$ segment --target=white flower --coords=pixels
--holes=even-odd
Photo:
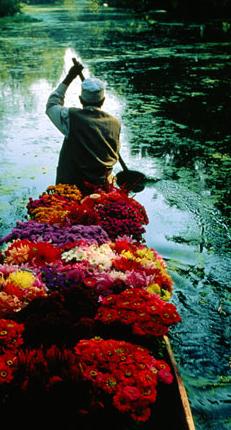
[[[94,244],[88,246],[76,247],[62,254],[62,257],[66,262],[71,261],[75,261],[77,262],[85,260],[93,267],[97,267],[99,271],[108,270],[112,267],[112,261],[116,256],[108,244],[103,244],[99,246]]]

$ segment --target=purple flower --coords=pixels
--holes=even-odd
[[[15,239],[26,239],[30,240],[34,242],[39,242],[44,241],[49,242],[57,246],[62,247],[66,244],[69,243],[84,239],[91,243],[102,244],[109,241],[108,235],[102,227],[98,225],[70,225],[61,227],[56,224],[52,224],[40,223],[33,220],[28,220],[30,221],[24,222],[18,221],[16,225],[9,234],[4,237],[0,239],[0,245],[6,242],[11,241]]]

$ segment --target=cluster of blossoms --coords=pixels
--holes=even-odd
[[[35,200],[30,199],[27,205],[28,215],[35,221],[42,223],[65,225],[75,224],[90,225],[97,225],[101,226],[112,240],[121,235],[127,235],[137,240],[142,240],[142,235],[145,231],[144,227],[148,222],[148,218],[144,207],[133,198],[128,196],[124,191],[117,189],[112,189],[109,193],[104,192],[96,193],[86,197],[81,200],[81,193],[77,191],[77,187],[73,187],[73,193],[71,193],[72,188],[69,186],[68,191],[62,188],[61,184],[54,187],[49,187],[46,192],[41,195],[39,199]],[[73,194],[78,196],[74,199],[71,198]]]
[[[30,220],[25,222],[18,221],[15,226],[10,233],[1,239],[0,240],[0,244],[14,240],[19,239],[27,239],[33,242],[49,242],[56,246],[61,247],[69,243],[72,243],[78,240],[84,239],[91,243],[96,243],[101,244],[110,240],[107,234],[103,229],[103,228],[97,225],[70,225],[62,226],[54,224],[39,223],[33,220]]]
[[[46,194],[41,196],[38,200],[34,200],[30,199],[27,208],[29,214],[31,218],[43,223],[48,223],[52,224],[56,223],[62,225],[70,223],[70,219],[73,214],[78,214],[80,206],[78,202],[73,202],[59,195],[51,194],[52,195]],[[77,221],[80,221],[81,217],[78,217]],[[91,223],[94,224],[94,222]]]
[[[2,354],[6,352],[6,351],[10,349],[15,351],[17,348],[23,344],[23,340],[22,335],[24,329],[24,325],[9,319],[0,319],[0,354]]]
[[[37,297],[43,297],[47,295],[47,289],[45,285],[40,278],[40,275],[35,274],[31,271],[25,269],[21,269],[16,266],[4,265],[0,265],[0,316],[2,317],[6,316],[12,312],[18,312],[28,304],[32,300]]]
[[[36,200],[31,199],[30,197],[27,207],[28,212],[31,217],[32,218],[40,222],[53,224],[54,223],[63,224],[68,223],[69,215],[73,213],[78,213],[79,203],[82,197],[80,190],[76,186],[72,185],[59,184],[55,186],[49,186],[45,192]]]
[[[115,242],[109,242],[98,245],[87,240],[81,240],[73,242],[69,242],[61,248],[48,242],[33,242],[27,239],[17,239],[10,243],[3,253],[3,260],[5,264],[17,265],[40,270],[48,289],[52,290],[63,285],[71,285],[71,282],[77,283],[84,281],[86,286],[95,288],[99,294],[103,295],[112,293],[115,287],[123,284],[123,288],[127,288],[134,287],[147,289],[150,293],[159,294],[163,300],[167,300],[171,297],[172,289],[172,278],[167,274],[166,266],[163,260],[156,251],[125,237],[117,239]]]
[[[166,269],[166,265],[163,259],[153,248],[149,248],[145,245],[134,242],[126,238],[118,238],[112,245],[112,247],[119,257],[115,260],[113,262],[114,267],[118,270],[129,271],[133,270],[140,273],[145,273],[145,275],[149,277],[148,292],[160,293],[166,300],[170,298],[173,286],[173,282]]]
[[[94,210],[98,219],[98,224],[102,226],[112,240],[120,236],[126,235],[131,237],[136,240],[142,241],[142,236],[145,231],[144,225],[148,224],[148,219],[147,214],[143,206],[133,198],[128,196],[126,192],[116,189],[108,193],[103,192],[85,197],[82,202],[82,204],[86,211]]]
[[[102,264],[107,264],[106,261],[101,261],[101,268],[100,268],[85,259],[77,262],[72,262],[67,264],[61,261],[56,264],[45,266],[41,268],[42,277],[47,287],[51,291],[56,290],[61,288],[65,288],[82,283],[89,289],[94,290],[98,296],[102,295],[102,296],[110,294],[114,292],[122,291],[127,288],[134,287],[146,288],[149,284],[149,277],[146,277],[144,274],[134,271],[124,273],[120,271],[110,268],[106,270],[102,270]],[[85,250],[81,249],[82,254]],[[97,255],[98,262],[100,261]]]
[[[151,415],[150,405],[156,401],[158,379],[165,383],[171,383],[173,378],[169,367],[165,361],[156,359],[150,355],[149,351],[139,346],[124,341],[110,340],[104,340],[100,338],[96,338],[88,340],[82,340],[76,345],[75,350],[79,358],[83,376],[95,386],[112,397],[114,405],[120,412],[130,414],[133,419],[139,422],[145,422]]]
[[[52,393],[55,386],[71,384],[79,408],[86,410],[101,402],[105,408],[109,400],[115,409],[138,422],[146,422],[150,416],[151,406],[156,400],[158,382],[171,383],[173,378],[168,364],[153,357],[149,350],[133,343],[135,337],[142,344],[154,337],[160,338],[168,332],[169,326],[181,320],[174,305],[166,302],[171,298],[173,283],[162,257],[153,249],[146,246],[142,237],[148,218],[145,209],[124,191],[114,187],[107,192],[99,189],[93,194],[83,196],[78,187],[61,184],[49,187],[37,200],[30,199],[27,206],[29,218],[26,222],[18,222],[11,232],[0,240],[3,249],[0,254],[0,317],[10,319],[0,320],[0,382],[10,384],[20,390],[33,394],[38,388],[47,393]],[[83,388],[86,394],[86,404],[82,404],[81,393]],[[119,332],[112,340],[113,324]]]
[[[17,349],[23,344],[23,338],[22,336],[24,328],[23,324],[16,323],[15,321],[8,319],[0,319],[0,383],[8,383],[12,381],[14,377],[14,373],[16,362]]]
[[[75,247],[68,251],[62,254],[62,260],[66,262],[76,261],[77,262],[85,261],[93,267],[97,267],[99,271],[102,271],[110,269],[112,264],[112,261],[115,256],[109,244],[108,243],[98,246],[94,244],[92,245],[87,244],[80,247],[79,246]]]
[[[75,345],[74,349],[60,348],[54,345],[46,349],[42,348],[17,350],[23,342],[22,337],[23,325],[9,320],[0,320],[0,329],[3,334],[0,338],[5,336],[8,346],[14,339],[16,347],[3,349],[0,356],[0,379],[3,384],[10,383],[15,377],[16,387],[25,392],[31,392],[40,389],[45,393],[54,391],[54,387],[67,384],[69,388],[75,386],[78,392],[80,402],[76,404],[76,410],[82,408],[81,401],[81,392],[87,388],[93,398],[85,408],[90,407],[100,399],[101,407],[107,402],[107,397],[112,398],[113,405],[120,412],[129,416],[138,422],[146,422],[151,414],[151,405],[155,402],[157,394],[157,386],[159,382],[167,384],[171,383],[173,379],[170,368],[164,360],[157,360],[144,348],[124,341],[110,340],[104,340],[100,338],[94,338],[87,340],[81,340]]]
[[[87,264],[63,264],[61,260],[55,264],[45,266],[41,268],[41,272],[42,278],[47,287],[50,292],[64,288],[69,288],[74,285],[79,285],[83,280],[88,278]]]
[[[82,194],[78,187],[74,185],[64,184],[59,184],[55,185],[47,186],[47,190],[41,195],[58,195],[66,198],[67,200],[79,202],[82,198]]]
[[[155,293],[160,294],[163,299],[167,300],[171,297],[172,287],[172,280],[167,272],[165,262],[154,249],[147,248],[145,245],[132,241],[125,237],[117,239],[113,242],[106,243],[100,246],[88,244],[71,248],[70,250],[63,253],[61,259],[67,263],[82,263],[81,268],[85,268],[89,281],[89,285],[97,287],[103,284],[102,290],[110,289],[115,281],[123,281],[129,287],[140,287],[145,288],[151,293]]]
[[[101,303],[97,313],[96,318],[105,324],[109,325],[116,322],[124,325],[131,326],[133,333],[138,335],[161,336],[166,335],[171,324],[175,324],[181,320],[180,316],[177,312],[175,305],[162,301],[157,294],[151,294],[144,290],[136,288],[137,289],[128,289],[118,294],[110,295],[101,299]]]
[[[79,364],[75,354],[70,349],[64,348],[61,349],[54,345],[46,350],[41,347],[36,349],[30,349],[20,350],[17,355],[17,359],[15,369],[15,376],[17,383],[23,391],[28,391],[32,389],[40,387],[43,391],[48,391],[56,384],[60,384],[61,382],[70,380],[78,383],[80,379],[80,373]]]
[[[9,244],[9,245],[3,254],[4,263],[8,264],[19,265],[42,266],[47,263],[51,263],[60,259],[61,254],[61,250],[53,245],[47,242],[38,242],[36,243],[26,239],[18,239]]]

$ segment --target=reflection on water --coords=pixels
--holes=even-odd
[[[202,41],[199,26],[191,24],[169,23],[156,23],[151,26],[128,11],[99,7],[96,1],[65,1],[65,6],[40,6],[31,8],[35,21],[2,25],[0,36],[0,156],[1,235],[9,231],[17,220],[25,216],[25,206],[30,195],[36,197],[49,185],[54,183],[56,164],[63,137],[45,116],[45,106],[48,95],[62,79],[72,63],[70,59],[74,56],[84,64],[84,76],[94,75],[107,82],[107,98],[104,108],[122,120],[122,155],[130,167],[146,173],[151,180],[145,190],[135,196],[147,209],[150,221],[145,236],[148,245],[156,248],[165,258],[175,283],[174,300],[184,321],[172,331],[172,341],[177,360],[188,391],[197,430],[229,430],[230,382],[229,346],[230,342],[230,243],[229,223],[230,167],[230,57],[231,45],[229,41]],[[80,83],[77,79],[67,91],[66,104],[79,106]]]
[[[101,79],[105,82],[106,90],[105,95],[106,99],[103,106],[103,109],[111,114],[121,118],[123,114],[123,110],[125,105],[125,101],[121,98],[118,97],[116,93],[114,93],[112,89],[108,88],[108,82],[104,81],[106,80],[100,76]],[[64,78],[70,69],[73,65],[72,58],[75,57],[84,67],[83,74],[86,79],[92,75],[87,65],[85,65],[84,61],[79,55],[73,48],[67,48],[64,52],[64,61],[63,70],[60,77],[57,82],[57,84],[61,82]],[[68,89],[66,94],[65,101],[65,105],[70,106],[82,107],[80,102],[79,97],[81,90],[81,80],[77,78]],[[47,93],[47,98],[51,90],[50,88]]]

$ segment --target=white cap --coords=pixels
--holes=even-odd
[[[99,79],[95,78],[87,78],[82,82],[81,89],[81,98],[85,101],[83,102],[92,103],[97,103],[101,101],[104,97],[105,84]]]

